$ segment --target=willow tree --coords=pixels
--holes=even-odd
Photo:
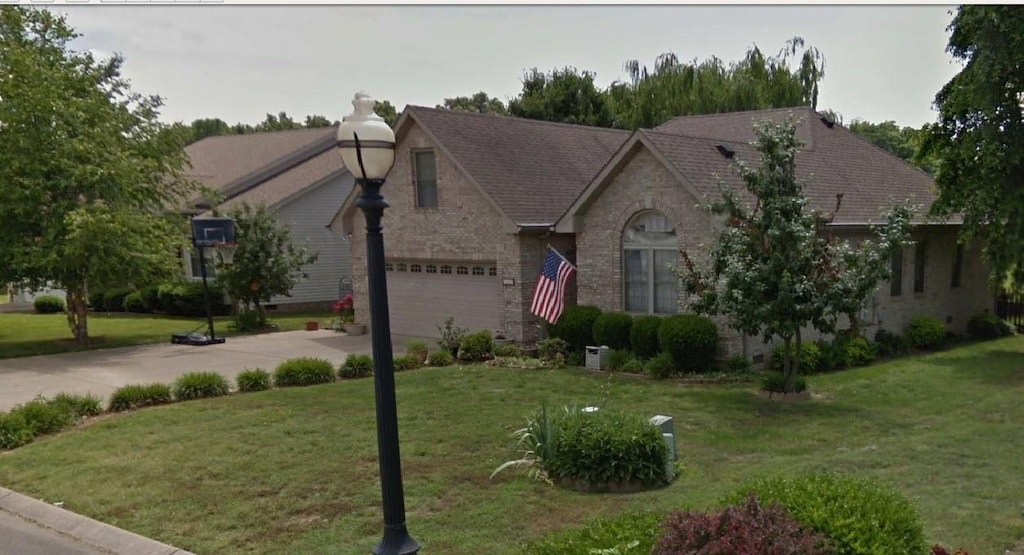
[[[875,227],[877,238],[854,245],[828,232],[828,226],[841,208],[841,194],[832,212],[810,208],[796,173],[796,155],[800,147],[792,120],[777,124],[768,121],[755,124],[760,164],[755,168],[738,161],[734,166],[746,189],[740,193],[722,185],[722,199],[707,206],[708,211],[722,218],[724,225],[710,251],[710,259],[705,266],[684,252],[685,267],[676,270],[687,292],[694,296],[691,306],[698,313],[726,315],[732,328],[749,335],[761,335],[766,342],[778,336],[783,342],[785,393],[794,391],[802,351],[803,331],[809,327],[824,333],[835,332],[841,315],[854,314],[888,275],[891,253],[907,242],[911,210],[902,204],[892,207],[885,216],[886,223]]]
[[[49,283],[66,289],[68,318],[72,334],[80,341],[88,340],[86,293],[88,287],[136,285],[178,272],[177,248],[185,235],[184,219],[168,215],[168,209],[177,207],[193,187],[183,174],[185,133],[179,128],[169,128],[157,120],[161,98],[134,93],[121,75],[122,57],[100,60],[70,47],[78,35],[62,16],[52,11],[3,6],[0,10],[0,199],[0,244],[4,245],[4,278],[32,289]]]

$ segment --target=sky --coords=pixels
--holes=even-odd
[[[336,121],[350,113],[353,93],[362,90],[401,109],[408,104],[434,107],[446,98],[484,91],[505,101],[519,93],[524,70],[570,66],[595,72],[599,87],[626,77],[622,64],[634,58],[651,67],[659,53],[674,52],[681,60],[705,59],[713,55],[727,61],[739,60],[753,44],[774,55],[790,37],[799,36],[826,55],[825,77],[820,86],[819,108],[836,110],[847,123],[857,118],[875,122],[890,120],[916,127],[937,119],[931,104],[936,93],[962,67],[945,51],[951,6],[555,6],[533,5],[509,6],[109,6],[92,5],[55,8],[67,14],[69,23],[83,35],[74,45],[101,55],[117,51],[125,57],[124,72],[137,92],[164,97],[163,120],[188,122],[202,117],[218,117],[230,123],[262,121],[266,114],[284,111],[297,120],[315,112]]]

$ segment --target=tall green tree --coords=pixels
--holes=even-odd
[[[399,114],[396,108],[389,101],[385,100],[386,101],[377,101],[375,107],[375,113],[382,118],[391,127],[393,127],[397,121]]]
[[[606,97],[596,85],[594,73],[569,67],[544,73],[535,68],[524,74],[522,91],[518,96],[509,101],[508,113],[513,116],[532,119],[604,127],[610,127],[613,120]]]
[[[230,211],[230,216],[235,219],[237,247],[231,265],[218,264],[217,279],[222,284],[235,304],[245,311],[254,311],[258,316],[259,327],[266,327],[266,312],[264,306],[274,296],[290,296],[291,290],[303,279],[309,278],[302,268],[316,262],[318,255],[305,247],[294,243],[289,228],[279,222],[274,213],[262,205],[254,206],[245,203]]]
[[[832,214],[810,208],[796,175],[795,158],[801,143],[796,139],[793,121],[777,124],[766,122],[755,125],[760,163],[756,168],[738,162],[734,168],[745,184],[745,196],[722,186],[722,199],[707,206],[711,213],[722,218],[725,224],[710,252],[710,259],[705,266],[684,252],[685,267],[677,270],[686,291],[694,296],[691,307],[699,313],[727,315],[731,326],[742,333],[762,336],[766,342],[777,336],[783,341],[785,392],[793,392],[802,352],[802,330],[809,326],[823,333],[835,332],[841,314],[855,314],[882,280],[888,279],[888,259],[909,237],[910,210],[903,206],[892,207],[886,224],[877,229],[877,239],[861,242],[857,247],[828,233],[826,225],[840,208],[840,197]],[[752,202],[743,201],[748,194]]]
[[[881,148],[904,160],[914,164],[928,172],[934,174],[937,168],[937,161],[932,156],[918,156],[924,136],[924,127],[917,129],[909,126],[899,127],[895,122],[890,120],[879,123],[873,123],[862,120],[855,120],[849,125],[849,129]]]
[[[486,113],[503,115],[507,114],[507,109],[503,102],[499,99],[495,97],[491,97],[486,93],[481,91],[469,97],[464,96],[444,99],[444,103],[436,107],[452,110],[480,113]]]
[[[1002,282],[1008,279],[1019,288],[1024,282],[1024,110],[1024,10],[1017,6],[959,6],[948,29],[951,33],[947,50],[965,66],[936,94],[935,105],[939,112],[939,121],[926,129],[921,156],[935,156],[939,161],[936,179],[939,199],[932,206],[933,214],[944,217],[962,214],[964,223],[960,236],[966,240],[979,239],[995,281]]]
[[[0,196],[0,244],[4,250],[3,278],[33,288],[50,282],[66,289],[69,325],[76,340],[87,341],[86,287],[154,278],[172,267],[177,254],[171,246],[185,236],[185,221],[164,216],[168,208],[177,207],[195,188],[184,176],[183,129],[169,127],[157,121],[161,98],[136,94],[121,75],[122,57],[98,61],[90,53],[73,51],[70,43],[79,36],[59,13],[11,6],[0,8]]]

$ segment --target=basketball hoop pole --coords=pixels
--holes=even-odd
[[[211,342],[216,340],[214,328],[212,309],[207,279],[207,274],[205,254],[205,247],[195,245],[199,252],[199,258],[201,270],[201,275],[203,287],[203,292],[205,308],[207,316],[208,331]]]

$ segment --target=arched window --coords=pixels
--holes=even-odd
[[[669,270],[668,265],[678,265],[678,241],[674,227],[664,214],[649,210],[637,214],[628,223],[623,231],[623,289],[625,310],[629,312],[667,314],[678,312],[678,278]]]

